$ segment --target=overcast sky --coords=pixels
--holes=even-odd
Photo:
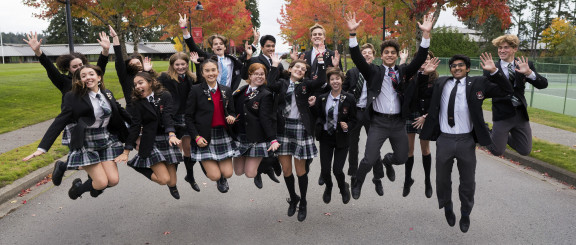
[[[22,3],[22,0],[0,0],[0,8],[2,11],[0,14],[0,32],[27,32],[31,31],[42,32],[48,27],[48,20],[43,20],[33,17],[31,13],[37,13],[41,11],[27,6]],[[261,25],[260,29],[261,35],[270,34],[275,36],[279,39],[280,26],[277,21],[280,11],[284,2],[283,0],[259,0],[260,18]],[[452,14],[452,9],[442,13],[436,26],[442,26],[451,25],[464,26]],[[277,52],[284,52],[288,51],[288,46],[283,40],[279,40],[276,48]]]

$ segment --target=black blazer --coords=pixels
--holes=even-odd
[[[357,87],[356,88],[360,73],[358,69],[358,68],[355,67],[350,69],[346,72],[346,76],[344,81],[343,82],[342,86],[342,90],[354,95],[357,89],[362,89]],[[354,98],[357,103],[359,98]],[[367,86],[366,82],[363,86]]]
[[[136,145],[136,141],[141,131],[142,134],[138,152],[138,154],[142,157],[146,158],[150,156],[152,150],[155,142],[156,135],[161,134],[166,134],[170,132],[175,132],[173,118],[172,95],[167,91],[154,95],[155,99],[155,107],[145,98],[134,101],[126,108],[132,117],[132,123],[129,130],[129,135],[126,141],[125,149],[132,150]]]
[[[404,110],[411,113],[413,112],[417,112],[421,115],[424,115],[428,113],[428,109],[430,105],[430,101],[433,89],[433,81],[428,81],[425,79],[429,79],[429,76],[424,75],[420,72],[418,72],[417,75],[412,77],[410,82],[407,84],[404,102],[403,104]]]
[[[232,61],[233,67],[231,83],[231,89],[234,90],[238,87],[242,78],[241,74],[243,67],[243,63],[234,56],[225,53],[225,57],[230,58]],[[216,54],[206,52],[198,47],[195,43],[192,37],[187,39],[184,39],[187,46],[192,52],[197,52],[200,58],[208,59]],[[204,78],[202,77],[200,69],[199,64],[196,64],[196,74],[199,82],[205,82]]]
[[[360,47],[358,46],[350,48],[351,57],[355,65],[366,80],[366,84],[368,93],[366,108],[371,108],[372,103],[380,93],[384,77],[387,72],[385,67],[381,65],[368,64],[360,51]],[[424,48],[420,46],[416,55],[410,64],[404,64],[397,66],[399,81],[400,85],[397,91],[400,98],[400,102],[403,103],[404,98],[405,88],[413,75],[414,76],[421,66],[426,60],[428,53],[428,48]],[[402,117],[406,118],[409,113],[402,105],[401,110]]]
[[[305,78],[295,84],[294,92],[297,106],[300,114],[300,117],[309,136],[314,136],[314,125],[315,121],[311,113],[308,102],[308,98],[313,95],[316,90],[321,88],[321,86],[326,82],[326,74],[323,66],[319,66],[318,77],[316,80],[312,80]],[[283,115],[283,111],[286,105],[285,99],[287,90],[290,84],[290,81],[284,78],[279,78],[279,68],[273,66],[267,78],[269,89],[276,94],[275,109],[277,116],[277,128],[278,132],[283,132],[285,125],[285,119]]]
[[[259,63],[264,65],[267,69],[267,77],[271,76],[270,75],[271,70],[271,66],[268,60],[264,54],[260,54],[259,56],[250,58],[249,60],[245,61],[245,63],[242,72],[242,79],[246,80],[247,78],[248,80],[248,70],[250,66],[251,65],[255,63]],[[278,66],[279,72],[278,71],[277,75],[282,78],[284,69],[282,64],[279,64]]]
[[[522,73],[515,73],[516,77],[515,78],[516,87],[512,84],[514,91],[513,95],[517,97],[521,101],[524,106],[521,110],[522,115],[527,121],[529,118],[527,111],[528,104],[527,103],[524,94],[526,81],[531,84],[536,88],[541,89],[547,88],[548,82],[546,78],[537,73],[533,64],[530,60],[528,63],[530,68],[536,75],[536,80],[532,80],[528,78]],[[493,121],[497,121],[506,119],[512,117],[516,115],[516,110],[512,104],[511,99],[512,94],[504,97],[496,97],[492,99]],[[499,72],[503,72],[501,69],[501,59],[495,64],[499,68]],[[484,77],[490,72],[484,70]]]
[[[64,97],[61,113],[56,118],[50,126],[39,144],[39,148],[49,150],[55,140],[63,130],[67,124],[73,123],[77,123],[71,133],[70,150],[81,149],[84,145],[85,129],[95,123],[94,109],[88,94],[81,96],[77,95],[72,92],[68,92]],[[130,115],[120,105],[113,96],[112,92],[104,89],[103,93],[111,106],[112,112],[107,128],[111,134],[117,135],[123,143],[126,139],[128,134],[128,130],[124,122],[131,123],[132,121]]]
[[[346,92],[342,92],[340,98],[338,106],[338,113],[336,133],[336,144],[338,148],[347,147],[349,146],[349,136],[348,132],[344,132],[340,126],[340,122],[344,122],[348,124],[348,131],[354,128],[357,121],[356,112],[356,102],[353,95]],[[320,95],[316,100],[316,104],[312,110],[313,114],[317,117],[316,124],[316,136],[317,140],[322,141],[322,131],[324,131],[324,125],[326,122],[326,105],[329,98],[330,92]]]
[[[238,120],[233,127],[236,134],[240,131],[240,127],[244,127],[248,141],[256,143],[261,142],[270,142],[276,138],[276,122],[275,115],[273,112],[273,94],[264,86],[259,86],[257,90],[252,91],[250,95],[246,96],[245,94],[249,86],[246,85],[234,91],[233,96],[234,100],[235,110],[239,115]]]
[[[193,85],[190,91],[186,111],[186,123],[189,133],[194,141],[197,136],[201,136],[210,142],[211,136],[211,126],[214,110],[214,106],[208,86],[206,82],[203,82],[199,84]],[[221,92],[221,102],[224,106],[224,118],[230,115],[236,117],[236,114],[234,108],[234,103],[232,99],[232,93],[229,87],[218,84],[218,88]],[[229,134],[231,134],[230,125],[226,125]]]
[[[498,97],[505,96],[513,91],[512,87],[502,72],[498,72],[487,78],[483,76],[470,77],[466,77],[466,96],[471,120],[473,124],[472,134],[476,142],[483,146],[488,145],[492,143],[491,137],[483,117],[482,103],[485,98]],[[440,77],[435,82],[430,106],[426,120],[420,135],[420,139],[435,141],[441,133],[439,119],[441,115],[439,114],[443,89],[448,79],[453,77]],[[423,82],[428,82],[428,79],[422,79]]]
[[[62,94],[62,100],[66,93],[72,90],[72,74],[62,74],[47,56],[46,56],[44,52],[38,57],[40,63],[43,65],[46,70],[47,74],[49,78],[56,88],[58,88]],[[104,75],[108,61],[108,56],[104,56],[101,52],[97,62],[97,65],[102,71]]]
[[[122,54],[122,49],[120,45],[114,45],[115,59],[115,67],[120,84],[122,88],[123,94],[127,105],[131,103],[131,97],[134,86],[134,82],[135,74],[129,74],[124,60]],[[156,76],[154,69],[148,72],[151,73],[155,78]]]
[[[158,78],[157,80],[163,85],[166,90],[168,90],[172,98],[172,111],[174,115],[180,114],[184,114],[185,109],[189,93],[191,88],[194,83],[195,85],[193,78],[186,76],[183,82],[176,81],[170,77],[167,73],[163,72]],[[179,90],[179,86],[183,86],[181,90]]]

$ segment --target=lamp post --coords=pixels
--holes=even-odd
[[[386,18],[386,7],[383,7],[383,38],[382,40],[384,41],[386,37],[386,26],[385,22]]]
[[[67,0],[63,1],[59,0],[57,1],[66,5],[66,20],[68,37],[69,51],[71,53],[75,52],[74,51],[73,35],[72,24],[71,9],[70,4],[70,0]]]
[[[191,14],[191,8],[190,6],[188,7],[189,11],[188,20],[190,28],[190,33],[192,36],[192,31]],[[200,1],[197,1],[197,3],[195,7],[195,10],[201,11],[205,10],[204,9]],[[186,52],[186,46],[187,45],[183,44],[183,51]],[[187,3],[191,2],[193,1],[184,1]]]

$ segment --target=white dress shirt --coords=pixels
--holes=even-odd
[[[447,115],[449,100],[451,92],[454,87],[456,83],[456,79],[449,79],[444,86],[442,91],[440,109],[439,114],[440,128],[442,133],[455,134],[463,134],[472,132],[473,127],[468,106],[466,92],[466,77],[461,79],[460,80],[455,98],[454,109],[454,127],[450,127],[448,123],[448,115]]]
[[[365,108],[367,103],[367,82],[365,81],[363,85],[360,97],[356,106],[360,108]],[[359,75],[359,76],[363,76],[360,72]]]
[[[100,90],[96,93],[92,91],[91,90],[88,94],[94,110],[95,121],[93,125],[88,126],[87,128],[92,128],[107,127],[108,123],[109,123],[110,117],[106,117],[103,122],[101,118],[104,114],[104,113],[100,105],[99,101],[96,97],[96,94],[99,94],[102,101],[107,104],[109,108],[111,108],[110,104],[101,92]]]
[[[298,109],[295,96],[296,92],[296,85],[291,79],[290,82],[290,83],[294,83],[293,85],[294,87],[294,91],[291,96],[292,96],[291,103],[290,108],[291,106],[290,114],[289,112],[288,118],[293,119],[298,119],[300,118],[300,114]]]
[[[332,106],[334,103],[335,109],[334,107],[333,117],[337,122],[338,120],[338,110],[340,97],[341,95],[336,96],[338,97],[333,97],[331,93],[330,93],[327,99],[325,110],[326,118],[326,122],[324,125],[324,130],[328,131],[328,124],[327,126],[328,120],[328,114],[329,110]],[[335,102],[334,99],[337,99]]]
[[[507,78],[509,78],[509,73],[508,66],[510,63],[503,60],[500,60],[501,67],[500,67],[504,73]],[[529,76],[526,76],[527,78],[532,80],[536,80],[536,75],[533,70]],[[513,86],[516,87],[516,81]],[[515,69],[516,68],[516,64],[514,64]]]

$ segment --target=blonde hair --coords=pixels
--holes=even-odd
[[[174,80],[179,81],[178,77],[178,73],[176,71],[173,67],[174,63],[178,60],[182,60],[186,62],[189,65],[190,61],[189,55],[183,52],[177,52],[170,57],[169,61],[169,65],[167,73],[170,77],[170,78]],[[193,79],[195,77],[188,67],[185,74],[189,77]]]
[[[310,35],[312,35],[312,32],[316,29],[321,29],[324,35],[326,35],[326,31],[324,27],[321,25],[317,23],[315,24],[309,28]]]
[[[510,34],[506,34],[498,37],[493,40],[492,39],[492,44],[496,47],[497,47],[504,42],[508,44],[513,48],[517,48],[519,45],[519,38],[515,35]]]

